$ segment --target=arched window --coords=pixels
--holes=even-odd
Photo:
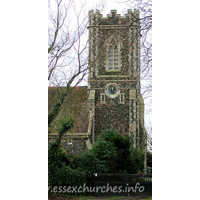
[[[114,43],[113,42],[110,46],[109,51],[109,70],[114,70],[118,69],[118,48],[116,44]]]
[[[121,60],[121,45],[120,41],[112,37],[111,37],[105,42],[106,48],[106,63],[105,67],[107,72],[120,72],[121,70],[122,65]]]

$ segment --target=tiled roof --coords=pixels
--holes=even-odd
[[[84,86],[80,87],[76,87],[67,92],[67,95],[63,104],[60,110],[60,112],[56,119],[52,122],[50,128],[49,126],[49,131],[52,133],[56,133],[56,122],[57,122],[59,118],[65,118],[70,115],[74,118],[75,122],[75,127],[69,131],[71,132],[69,133],[87,133],[88,129],[88,120],[89,114],[88,116],[87,99],[87,86]],[[61,93],[65,92],[67,88],[65,87],[49,87],[48,90],[48,113],[52,112],[54,105],[59,101]]]

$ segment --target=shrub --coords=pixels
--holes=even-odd
[[[77,169],[79,171],[86,173],[90,171],[91,172],[99,173],[108,172],[108,171],[105,165],[96,157],[95,156],[91,151],[86,151],[82,153],[77,157],[74,157],[70,165],[73,169]]]
[[[131,160],[131,168],[132,166],[131,173],[135,174],[134,173],[142,172],[144,168],[144,157],[145,159],[144,155],[145,156],[143,151],[141,149],[137,149],[132,147],[131,150],[131,156],[130,154]]]
[[[58,127],[58,135],[55,141],[49,144],[48,153],[48,182],[49,186],[53,187],[56,186],[75,186],[84,185],[82,184],[86,182],[86,174],[84,173],[71,168],[72,167],[68,166],[70,162],[66,154],[60,146],[61,139],[62,135],[66,132],[72,127],[73,127],[73,119],[70,117],[66,118],[68,119],[63,119],[59,120]]]
[[[126,136],[125,137],[121,135],[112,129],[111,129],[106,132],[102,131],[102,133],[100,136],[98,141],[94,144],[92,149],[91,151],[95,156],[97,158],[101,161],[107,169],[108,172],[113,173],[137,173],[138,171],[142,171],[144,166],[144,155],[142,151],[131,148],[131,142],[130,137]]]

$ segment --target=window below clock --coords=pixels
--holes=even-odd
[[[106,98],[105,93],[101,93],[100,95],[100,99],[101,103],[106,103]]]
[[[124,104],[125,103],[125,99],[124,95],[126,94],[122,93],[119,95],[119,103]]]

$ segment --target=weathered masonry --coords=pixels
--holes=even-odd
[[[89,64],[90,64],[88,85],[89,95],[89,99],[88,97],[90,112],[88,133],[92,136],[92,142],[94,142],[101,132],[101,129],[106,130],[112,128],[121,133],[122,134],[128,134],[132,136],[135,147],[139,147],[145,150],[146,148],[146,132],[144,126],[144,106],[142,97],[140,91],[140,29],[139,10],[128,10],[128,13],[123,17],[118,14],[116,10],[111,10],[111,14],[107,15],[107,17],[103,17],[97,9],[95,13],[93,10],[89,12],[89,43],[90,47],[89,52]]]

